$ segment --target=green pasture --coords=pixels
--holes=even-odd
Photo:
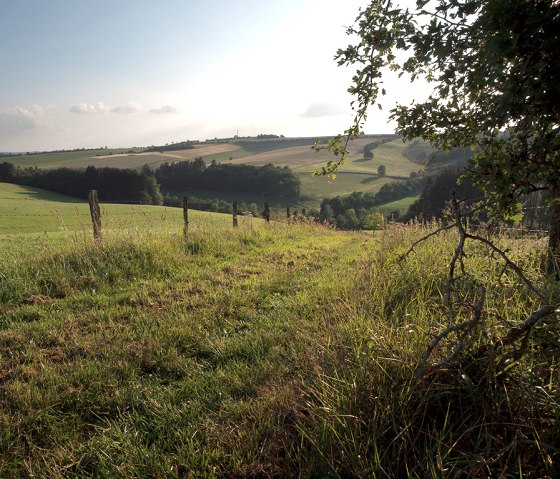
[[[385,216],[389,216],[393,211],[397,210],[401,212],[406,212],[411,204],[419,198],[419,195],[416,196],[408,197],[397,200],[380,206],[379,208]]]
[[[51,152],[28,155],[4,157],[0,156],[0,162],[6,161],[22,167],[36,167],[43,168],[62,167],[82,161],[86,162],[92,159],[95,159],[97,154],[101,155],[118,154],[126,153],[130,148],[117,148],[115,149],[103,149],[79,151],[55,152]]]
[[[0,235],[11,235],[65,232],[85,232],[89,235],[91,228],[91,220],[88,202],[83,201],[35,188],[4,183],[0,183]],[[146,229],[157,230],[182,231],[183,223],[182,209],[158,206],[115,204],[101,204],[102,220],[103,229],[107,231],[136,230]],[[231,225],[231,216],[222,214],[196,211],[192,210],[189,215],[190,228],[194,229],[209,225]],[[260,220],[254,219],[250,221],[258,222]]]
[[[330,197],[347,195],[355,191],[366,193],[376,193],[385,184],[402,179],[409,178],[411,173],[419,170],[419,165],[404,157],[403,152],[407,146],[400,138],[381,145],[374,150],[374,158],[370,160],[364,159],[362,153],[350,155],[349,160],[336,175],[335,179],[331,181],[322,176],[313,176],[313,172],[319,170],[325,164],[321,162],[293,168],[302,183],[302,193],[306,206],[316,207],[322,199]],[[377,176],[377,170],[380,165],[386,165],[386,175],[382,177]]]
[[[337,174],[335,179],[331,181],[325,176],[314,176],[306,167],[305,171],[296,170],[298,176],[301,182],[301,187],[303,199],[302,203],[310,207],[317,207],[324,198],[347,195],[355,191],[376,193],[381,186],[396,180],[386,177],[381,177],[372,173],[355,173],[344,171],[344,170]]]

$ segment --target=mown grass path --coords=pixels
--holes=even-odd
[[[0,477],[217,477],[283,473],[284,444],[300,402],[302,385],[324,365],[324,352],[332,337],[333,310],[346,301],[361,280],[376,241],[363,235],[334,233],[324,229],[301,227],[290,230],[276,228],[193,236],[185,246],[179,239],[138,240],[125,246],[117,241],[101,246],[85,246],[78,252],[65,248],[42,251],[12,266],[5,276],[25,293],[10,295],[1,307],[0,370]],[[142,259],[140,267],[132,268],[128,263]],[[23,282],[18,286],[17,274],[22,274]]]

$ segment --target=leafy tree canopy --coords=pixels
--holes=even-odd
[[[389,69],[411,78],[411,82],[422,77],[433,84],[433,91],[423,102],[397,106],[391,112],[391,118],[397,122],[397,130],[406,140],[421,137],[442,150],[468,146],[476,150],[469,174],[491,199],[496,212],[509,214],[515,210],[518,196],[540,190],[551,191],[551,198],[560,198],[560,63],[557,58],[560,51],[560,2],[554,0],[417,0],[413,8],[402,8],[391,0],[374,0],[358,15],[355,25],[347,30],[356,40],[354,44],[337,51],[338,65],[354,65],[358,67],[350,91],[354,96],[355,121],[347,133],[348,137],[358,136],[370,106],[379,104],[379,97],[385,94],[383,76]],[[346,159],[344,137],[339,137],[328,145],[340,158],[323,167],[323,173],[333,174]],[[560,209],[554,220],[553,224],[560,225]]]

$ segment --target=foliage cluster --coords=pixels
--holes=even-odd
[[[194,145],[192,141],[185,141],[157,146],[151,146],[144,149],[143,151],[148,152],[154,152],[175,151],[190,149],[194,149]]]
[[[188,195],[189,207],[195,210],[231,214],[232,212],[232,203],[218,198],[200,198],[194,195]],[[163,202],[164,206],[182,207],[182,198],[173,194],[165,193],[163,197]],[[258,207],[256,203],[252,203],[240,202],[238,205],[238,211],[243,212],[249,212],[254,216],[259,216]]]
[[[417,200],[409,206],[408,211],[397,219],[405,222],[417,218],[427,221],[446,218],[450,218],[450,203],[454,197],[465,206],[473,207],[479,202],[483,200],[483,191],[474,184],[470,178],[464,178],[465,170],[449,169],[434,175],[428,176],[421,194]],[[546,193],[541,193],[518,197],[518,204],[519,210],[515,218],[510,218],[505,222],[509,224],[515,222],[531,229],[546,230],[550,223],[550,212],[547,206]],[[484,211],[480,211],[477,218],[470,218],[471,223],[478,223],[488,219]],[[497,223],[501,223],[502,219]]]
[[[353,126],[346,132],[350,138],[358,135],[371,105],[381,105],[378,98],[386,93],[383,77],[389,69],[413,80],[421,78],[433,83],[433,90],[426,98],[408,105],[398,105],[391,110],[391,118],[397,122],[397,131],[407,140],[422,138],[443,151],[469,147],[477,152],[470,161],[469,175],[486,194],[488,210],[500,216],[512,216],[517,213],[519,198],[535,192],[546,191],[552,207],[549,247],[551,252],[560,247],[560,190],[557,180],[560,174],[560,68],[556,60],[560,45],[560,4],[554,0],[473,0],[446,2],[439,0],[417,0],[413,6],[406,8],[391,0],[373,0],[359,15],[354,26],[347,29],[356,42],[337,52],[338,65],[355,65],[357,69],[350,91],[355,97],[355,116]],[[324,172],[333,173],[347,159],[343,139],[339,137],[328,145],[342,160],[326,165]],[[549,266],[559,264],[550,257]]]
[[[208,167],[200,157],[192,161],[183,161],[171,163],[167,162],[160,165],[154,171],[156,179],[163,192],[185,192],[191,189],[203,189],[226,192],[241,192],[265,197],[282,198],[298,198],[300,193],[300,183],[298,177],[287,167],[277,167],[271,164],[265,165],[261,167],[249,165],[227,164],[212,162]]]
[[[87,198],[88,190],[97,189],[99,196],[103,201],[127,203],[150,204],[161,205],[163,201],[159,188],[153,176],[143,171],[139,172],[134,170],[105,167],[100,169],[90,165],[85,169],[56,168],[50,169],[26,168],[16,167],[12,163],[4,162],[0,164],[0,181],[39,188],[58,193],[83,199]]]
[[[346,197],[338,196],[334,198],[326,198],[321,203],[319,215],[319,219],[334,224],[341,229],[369,229],[364,227],[369,214],[377,215],[378,211],[378,207],[384,204],[420,193],[425,180],[419,177],[417,178],[412,178],[402,181],[388,183],[382,186],[377,193],[370,193],[354,192]]]
[[[258,134],[256,138],[259,140],[263,140],[274,139],[284,138],[284,135],[268,134]]]
[[[436,175],[427,177],[424,187],[418,199],[411,205],[402,220],[407,221],[413,218],[419,218],[429,221],[442,218],[448,204],[452,199],[454,194],[457,199],[467,202],[464,204],[472,204],[482,199],[482,191],[473,184],[472,181],[466,180],[459,182],[460,177],[464,174],[461,170],[456,170],[448,169]]]

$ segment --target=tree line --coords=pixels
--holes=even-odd
[[[341,229],[368,229],[372,220],[372,216],[377,217],[379,213],[378,207],[384,204],[404,198],[419,194],[422,190],[425,180],[423,177],[416,177],[401,181],[392,182],[383,185],[377,193],[372,193],[354,192],[346,197],[339,196],[332,198],[327,198],[323,200],[320,206],[319,219],[335,225]]]
[[[174,143],[158,146],[153,145],[144,149],[144,152],[157,152],[172,151],[176,151],[188,149],[193,149],[194,145],[192,141],[185,141]]]
[[[290,199],[298,198],[300,194],[300,182],[296,175],[287,167],[278,167],[271,164],[261,166],[225,164],[213,162],[207,166],[201,157],[191,161],[169,162],[163,163],[155,169],[154,174],[157,181],[163,191],[175,194],[184,192],[190,189],[200,189],[224,192],[240,192],[267,198]]]
[[[449,204],[454,196],[465,204],[473,204],[481,200],[484,195],[482,190],[468,178],[462,178],[465,169],[451,168],[423,178],[418,177],[402,182],[393,182],[385,185],[376,193],[354,192],[348,196],[323,199],[319,212],[314,214],[317,220],[329,222],[340,229],[371,229],[372,217],[380,214],[378,207],[393,201],[419,194],[418,199],[411,204],[406,211],[396,210],[390,214],[393,221],[406,222],[416,219],[427,221],[444,219],[449,213]],[[529,195],[519,198],[519,217],[526,228],[547,229],[550,219],[550,211],[546,204],[548,199],[544,192],[539,195]],[[477,220],[488,220],[487,215],[482,212]],[[512,219],[505,216],[506,222],[511,223]]]
[[[238,193],[280,199],[297,199],[300,193],[300,181],[288,167],[237,165],[212,163],[207,167],[201,157],[191,161],[181,161],[174,163],[165,163],[153,170],[146,165],[141,171],[108,167],[98,168],[91,166],[79,169],[64,168],[42,169],[34,167],[23,168],[8,162],[0,163],[0,181],[35,187],[78,198],[87,198],[87,192],[92,189],[96,189],[102,201],[162,205],[165,195],[170,205],[177,203],[173,198],[195,189]],[[201,209],[221,211],[227,208],[224,204],[213,205],[205,200],[199,200]],[[195,209],[197,203],[190,202]]]
[[[154,177],[146,172],[129,169],[121,169],[108,167],[100,168],[89,166],[85,169],[57,168],[53,169],[25,168],[17,167],[11,163],[3,162],[0,166],[0,181],[39,188],[77,198],[86,199],[89,190],[96,189],[100,198],[104,201],[115,202],[162,205],[163,201],[162,195]]]

